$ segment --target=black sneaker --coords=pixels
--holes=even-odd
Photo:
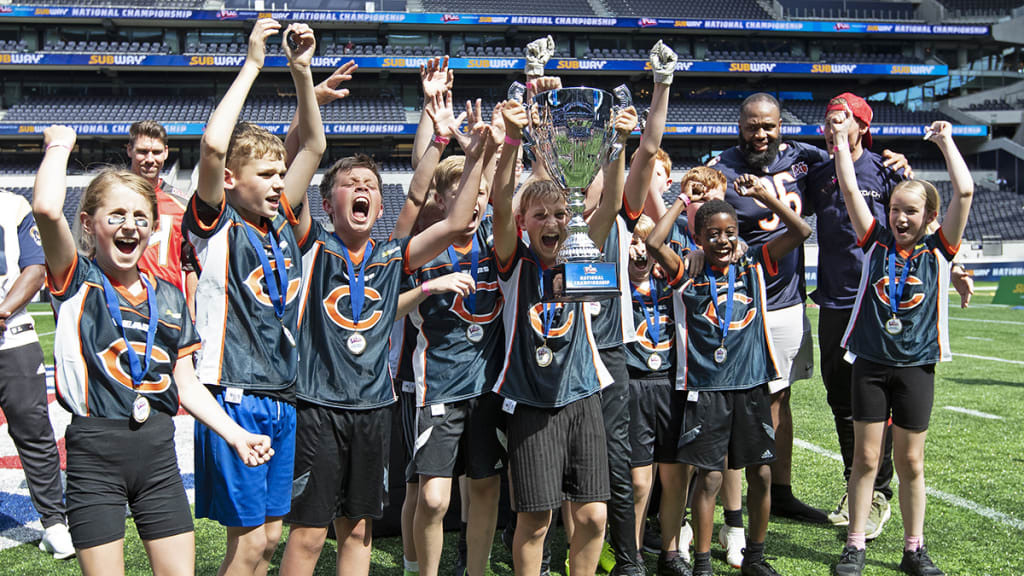
[[[695,576],[714,576],[712,568],[710,567],[704,569],[694,569],[692,574]]]
[[[693,576],[691,565],[680,555],[676,555],[668,560],[664,554],[660,554],[658,559],[657,568],[657,576]]]
[[[609,576],[647,576],[646,569],[643,564],[630,565],[616,564],[616,565],[609,574]],[[686,576],[690,576],[688,572]]]
[[[946,576],[934,563],[929,556],[926,547],[922,547],[914,551],[904,551],[902,560],[899,567],[903,572],[912,576]]]
[[[842,554],[838,563],[835,567],[835,574],[838,576],[861,576],[865,565],[866,553],[866,549],[859,549],[854,546],[850,545],[844,547]]]
[[[787,518],[801,522],[813,524],[829,524],[829,518],[825,511],[810,506],[796,498],[792,497],[787,499],[772,499],[770,512],[772,516]]]
[[[750,562],[744,559],[741,565],[741,576],[780,576],[778,572],[763,558],[761,560]]]

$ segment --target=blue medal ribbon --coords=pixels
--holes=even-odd
[[[158,321],[157,301],[154,289],[143,274],[141,278],[147,293],[148,315],[148,322],[144,362],[141,362],[126,334],[118,300],[114,289],[106,275],[101,273],[104,295],[107,307],[115,327],[119,329],[126,345],[133,387],[138,388],[149,369]]]
[[[639,291],[635,285],[632,292],[634,297],[639,301],[651,339],[656,350],[660,340],[660,315],[657,308],[658,288],[655,278],[651,277],[649,283],[653,314],[653,321],[652,314],[648,313],[647,307],[643,296]]]
[[[285,299],[288,287],[288,275],[283,255],[271,222],[268,226],[268,233],[270,237],[270,245],[274,256],[276,269],[272,269],[263,245],[257,237],[250,224],[244,221],[243,226],[246,231],[248,239],[259,259],[263,270],[269,297],[272,303],[275,314],[279,321],[283,319],[285,308]]]
[[[366,251],[366,247],[364,247],[364,254],[357,274],[348,249],[337,235],[332,233],[343,247],[342,253],[347,265],[348,278],[350,287],[350,301],[352,309],[353,319],[357,331],[365,299],[365,277],[364,273],[366,265],[370,255]],[[368,244],[368,248],[372,249],[374,241],[370,240]]]
[[[470,273],[472,277],[475,291],[478,275],[479,247],[477,243],[476,234],[473,235],[471,247],[471,252]],[[456,272],[464,271],[461,264],[457,253],[453,246],[448,246],[447,251],[449,257],[452,265]],[[464,298],[470,314],[475,314],[475,299],[476,293],[474,291]]]
[[[542,315],[543,327],[543,337],[546,342],[551,326],[553,323],[556,306],[549,303],[544,303]],[[539,292],[542,301],[544,297],[544,293],[543,270],[539,258],[527,247],[538,271]]]
[[[893,317],[897,315],[908,276],[910,264],[909,259],[905,261],[900,277],[897,282],[895,269],[896,257],[896,249],[895,244],[889,249],[888,260],[888,272],[889,280],[888,285],[889,301],[890,307]]]
[[[727,300],[725,307],[724,316],[721,312],[718,302],[718,298],[717,281],[710,266],[707,266],[706,271],[708,278],[716,314],[722,334],[722,343],[724,344],[732,317],[733,301],[735,285],[736,264],[730,264],[728,274]]]

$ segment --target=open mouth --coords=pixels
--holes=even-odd
[[[557,234],[545,234],[541,236],[541,242],[544,247],[550,249],[554,249],[557,245],[559,241],[560,236]]]
[[[133,253],[138,245],[138,240],[132,239],[116,239],[114,242],[116,249],[123,254],[129,254]]]
[[[633,258],[633,262],[636,267],[641,269],[647,267],[648,259],[646,255],[640,255]]]
[[[360,196],[353,199],[352,212],[354,218],[358,221],[365,221],[368,219],[370,207],[370,199],[364,196]]]

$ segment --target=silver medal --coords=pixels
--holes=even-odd
[[[714,355],[714,361],[719,364],[724,363],[727,357],[727,350],[724,346],[720,346],[715,350]]]
[[[470,324],[466,330],[466,336],[469,341],[473,343],[478,343],[483,340],[484,335],[484,331],[483,327],[478,324]]]
[[[366,340],[360,333],[352,333],[347,340],[347,348],[352,354],[359,355],[365,351],[367,344]]]
[[[539,367],[547,367],[552,363],[553,357],[553,351],[545,345],[536,349],[535,359]]]
[[[296,341],[293,335],[289,329],[282,323],[281,327],[282,327],[283,334],[286,339],[291,346],[292,347],[296,347],[297,345]]]
[[[661,356],[656,353],[651,353],[647,359],[647,365],[650,370],[654,371],[658,371],[661,367],[663,362]]]
[[[150,414],[150,405],[148,399],[138,394],[133,403],[132,410],[132,416],[133,420],[140,424],[145,422],[148,418]]]
[[[601,313],[602,307],[602,303],[598,301],[594,301],[585,303],[586,311],[590,316],[595,316]]]
[[[898,317],[892,316],[886,323],[886,330],[889,334],[894,335],[899,335],[902,331],[902,324]]]

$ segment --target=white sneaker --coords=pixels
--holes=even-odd
[[[66,525],[62,523],[58,523],[45,529],[43,537],[39,544],[39,549],[45,552],[51,553],[55,559],[61,560],[69,558],[75,555],[75,549],[68,529]]]
[[[726,560],[729,565],[737,569],[741,567],[743,560],[743,552],[746,542],[743,528],[739,527],[731,527],[727,525],[723,525],[719,532],[719,542],[726,552]]]
[[[836,526],[849,526],[848,494],[844,492],[835,510],[828,514],[829,521]]]
[[[693,539],[693,530],[690,524],[684,521],[684,522],[680,529],[678,541],[678,551],[680,555],[687,563],[691,563],[691,554],[690,549]]]

